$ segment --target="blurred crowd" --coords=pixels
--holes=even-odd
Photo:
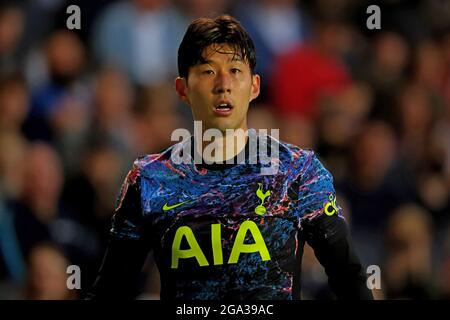
[[[366,25],[368,1],[350,0],[304,1],[286,0],[192,0],[68,1],[64,0],[8,1],[0,0],[0,299],[78,299],[93,282],[107,243],[110,224],[121,182],[137,156],[148,153],[156,153],[171,145],[170,134],[176,128],[193,128],[190,109],[177,100],[174,87],[178,46],[188,25],[194,18],[229,13],[237,17],[252,36],[257,50],[257,71],[262,77],[262,94],[249,108],[249,126],[255,128],[280,128],[280,139],[315,151],[334,177],[338,201],[350,226],[353,239],[364,266],[379,265],[381,272],[381,290],[373,290],[377,299],[450,299],[450,1],[432,0],[380,0],[381,30],[369,30]],[[327,278],[308,245],[303,260],[303,299],[334,299],[326,284]],[[158,273],[150,254],[143,278],[140,299],[159,299]],[[81,267],[81,290],[68,290],[66,267],[72,263]],[[75,3],[81,8],[81,30],[68,30],[66,7]]]

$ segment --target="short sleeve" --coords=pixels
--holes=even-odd
[[[140,185],[141,177],[139,167],[135,164],[131,170],[127,174],[121,187],[120,194],[117,200],[115,212],[112,218],[112,227],[110,231],[111,236],[115,238],[141,240],[144,234],[143,217],[141,207],[141,189]]]

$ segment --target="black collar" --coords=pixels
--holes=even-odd
[[[201,155],[198,155],[197,151],[194,147],[194,136],[190,136],[191,150],[192,160],[197,169],[201,169],[203,168],[209,170],[214,170],[219,171],[228,169],[233,167],[239,164],[249,163],[250,155],[250,142],[249,144],[250,139],[257,139],[257,135],[255,133],[254,129],[248,129],[248,138],[245,147],[236,155],[232,158],[224,162],[206,162]],[[200,163],[195,163],[195,158],[200,159]],[[239,159],[243,159],[243,161],[239,163]]]

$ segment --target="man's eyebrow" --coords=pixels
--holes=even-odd
[[[235,55],[229,59],[228,58],[228,62],[233,62],[235,61],[242,62],[245,60],[239,55]],[[199,64],[212,64],[215,62],[212,60],[207,59],[203,59],[199,61]]]

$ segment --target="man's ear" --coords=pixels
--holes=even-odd
[[[250,102],[258,97],[260,92],[260,76],[257,74],[253,75],[252,76],[252,82],[251,93],[249,102]]]
[[[177,94],[181,100],[188,104],[190,107],[190,102],[187,95],[188,88],[187,87],[187,82],[186,78],[178,77],[175,80],[175,86]]]

